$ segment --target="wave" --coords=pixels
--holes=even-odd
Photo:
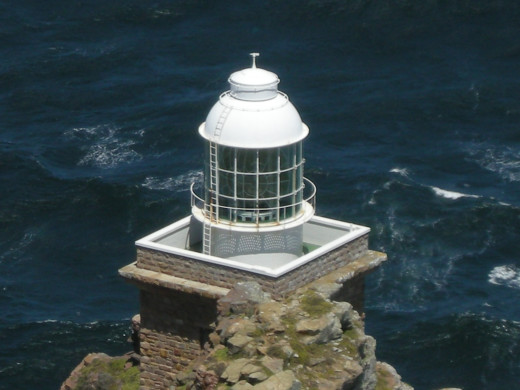
[[[87,150],[86,154],[79,160],[78,165],[83,166],[90,166],[98,168],[107,169],[114,168],[123,164],[128,164],[142,159],[141,155],[131,148],[137,143],[132,140],[122,140],[119,134],[121,128],[106,124],[89,127],[84,127],[74,128],[64,133],[67,136],[90,145],[86,147],[82,145],[82,148]],[[137,133],[138,137],[143,134]]]
[[[84,157],[80,160],[78,164],[81,165],[93,166],[99,168],[114,168],[122,164],[126,164],[143,159],[141,155],[129,147],[135,144],[131,141],[121,143],[116,140],[111,140],[113,141],[105,142],[92,146]]]
[[[430,187],[437,196],[449,199],[454,199],[454,200],[465,197],[468,198],[481,198],[481,196],[476,195],[468,194],[452,191],[445,190],[434,186]]]
[[[484,143],[483,144],[471,145],[468,152],[473,160],[484,169],[498,174],[503,179],[512,182],[520,182],[520,151],[512,147],[501,147]]]
[[[404,177],[409,177],[409,172],[407,168],[401,168],[395,167],[397,168],[392,168],[389,172],[398,174]]]
[[[431,186],[425,185],[418,183],[415,184],[419,185],[419,186],[431,189],[437,196],[445,198],[454,200],[462,198],[482,198],[478,195],[469,194],[443,189],[435,186]],[[388,172],[397,174],[405,178],[411,180],[415,183],[412,179],[410,179],[410,172],[407,168],[403,168],[395,167]],[[389,183],[388,182],[386,186],[387,188]]]
[[[203,172],[198,170],[192,170],[185,174],[175,177],[166,178],[152,177],[147,177],[141,186],[153,190],[165,190],[169,191],[180,192],[189,191],[191,183],[201,183],[203,176]]]
[[[504,265],[493,268],[488,276],[488,281],[492,284],[505,286],[516,289],[520,289],[520,269],[513,265]]]

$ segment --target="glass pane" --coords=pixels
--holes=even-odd
[[[278,168],[278,149],[259,149],[259,172],[276,172]]]
[[[294,145],[290,145],[285,147],[280,148],[280,167],[283,171],[283,169],[287,169],[293,166],[293,159],[294,153],[293,148],[294,150]]]
[[[259,176],[259,198],[269,198],[277,196],[277,174],[264,174]]]
[[[238,198],[249,198],[256,199],[256,175],[251,175],[237,174],[237,194],[236,194]]]
[[[224,195],[231,197],[234,197],[234,177],[233,173],[231,173],[219,171],[219,194]]]
[[[223,197],[219,197],[219,218],[222,219],[229,220],[233,220],[233,208],[235,207],[235,203],[233,199],[231,199]]]
[[[234,157],[235,149],[231,147],[223,146],[218,146],[218,164],[220,169],[222,169],[232,171],[234,170]]]
[[[237,171],[242,172],[246,172],[255,173],[256,169],[257,149],[236,149],[237,161]]]
[[[300,142],[295,145],[296,149],[296,162],[298,165],[300,161],[301,163],[302,157],[302,142]]]
[[[292,170],[288,170],[290,171],[281,172],[280,175],[280,196],[284,196],[284,195],[292,193],[294,191],[293,184],[293,177],[294,171]]]
[[[294,197],[293,195],[289,195],[280,199],[280,219],[290,218],[293,214],[294,208],[293,204],[294,202]]]

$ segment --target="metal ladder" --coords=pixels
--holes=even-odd
[[[205,203],[204,209],[203,236],[203,254],[211,255],[211,227],[213,223],[218,221],[218,206],[217,191],[218,187],[217,166],[218,159],[217,152],[217,143],[219,139],[226,120],[231,111],[231,107],[225,106],[215,127],[212,141],[209,144],[209,172],[210,176],[209,201]]]

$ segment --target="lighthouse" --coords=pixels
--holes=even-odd
[[[256,66],[257,53],[252,53],[252,67],[232,73],[228,80],[229,90],[221,94],[198,130],[204,141],[205,156],[203,194],[199,195],[195,193],[192,185],[192,209],[193,223],[202,226],[202,254],[249,262],[273,261],[273,255],[279,263],[297,258],[303,254],[303,226],[314,214],[315,185],[303,176],[304,161],[303,154],[303,141],[310,132],[286,94],[278,90],[279,79],[276,74]]]
[[[204,180],[191,185],[191,213],[184,217],[136,241],[136,261],[121,268],[119,274],[140,289],[140,390],[172,387],[176,375],[204,352],[218,315],[218,301],[229,293],[237,283],[250,282],[278,301],[322,277],[333,292],[333,300],[350,302],[356,310],[363,312],[364,277],[386,260],[386,254],[368,250],[368,227],[316,215],[316,186],[304,176],[303,143],[309,131],[287,95],[278,90],[279,79],[276,74],[256,66],[257,53],[252,53],[251,66],[232,73],[228,79],[228,89],[220,95],[198,129],[204,145]]]

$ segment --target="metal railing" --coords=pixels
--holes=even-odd
[[[273,207],[249,207],[245,208],[219,205],[212,205],[212,208],[217,209],[218,212],[213,211],[213,216],[212,221],[226,224],[243,223],[254,224],[271,223],[277,223],[292,218],[296,219],[302,216],[303,204],[307,203],[311,205],[314,210],[316,207],[316,187],[310,180],[303,178],[304,182],[302,200],[286,205],[281,205]],[[191,200],[191,207],[199,208],[206,219],[212,217],[207,215],[207,209],[205,200],[200,196],[195,193],[195,181],[190,186]],[[248,201],[256,201],[257,199],[245,199]],[[265,199],[258,199],[260,201]],[[215,214],[217,216],[215,221]]]

